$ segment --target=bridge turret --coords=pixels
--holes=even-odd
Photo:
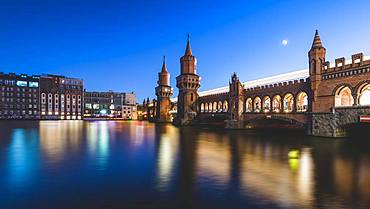
[[[197,109],[196,102],[199,96],[198,94],[198,90],[200,86],[200,77],[196,73],[196,57],[192,53],[190,45],[190,38],[188,34],[187,44],[184,56],[180,58],[181,68],[181,74],[176,77],[176,85],[179,90],[178,99],[178,109],[177,116],[174,123],[180,125],[184,125],[189,124],[193,120],[196,115]]]
[[[157,97],[156,114],[156,120],[160,122],[170,122],[171,120],[171,116],[169,112],[171,107],[171,103],[170,98],[173,94],[173,91],[170,85],[170,75],[167,70],[165,59],[165,57],[164,56],[162,67],[162,69],[160,73],[158,73],[158,85],[155,90],[156,95]]]
[[[229,89],[230,117],[231,120],[235,120],[239,121],[241,119],[243,111],[243,99],[244,101],[243,95],[244,87],[237,76],[234,72],[229,83]]]
[[[313,111],[316,109],[314,104],[317,99],[318,91],[320,83],[322,79],[322,75],[325,63],[326,51],[326,49],[324,48],[319,35],[318,30],[316,30],[315,35],[312,46],[308,54],[309,60],[309,73],[311,85],[311,89],[313,94],[313,102],[312,107]]]

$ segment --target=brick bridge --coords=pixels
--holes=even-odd
[[[334,65],[326,60],[326,50],[323,46],[317,30],[312,46],[308,53],[309,69],[258,80],[242,83],[234,72],[228,86],[198,93],[199,83],[198,79],[181,79],[189,75],[196,75],[195,61],[192,67],[193,71],[186,71],[183,76],[184,69],[176,79],[183,85],[177,85],[180,92],[187,92],[187,96],[179,94],[175,107],[178,111],[174,122],[178,125],[199,124],[219,124],[229,128],[237,129],[249,127],[254,127],[256,123],[261,122],[266,124],[273,121],[279,121],[289,125],[306,128],[308,134],[319,136],[334,137],[343,136],[346,126],[360,122],[360,116],[370,115],[370,59],[366,59],[362,53],[353,54],[349,61],[342,58],[336,59]],[[188,52],[181,58],[182,68],[185,60],[195,60],[195,56]],[[188,40],[187,50],[191,47]]]

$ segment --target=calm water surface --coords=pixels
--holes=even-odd
[[[335,140],[283,134],[264,134],[247,131],[225,131],[200,128],[187,128],[179,129],[170,125],[157,125],[144,122],[111,122],[105,121],[93,122],[71,121],[11,122],[1,121],[0,126],[0,208],[26,209],[81,208],[91,209],[98,208],[231,208],[370,208],[370,150],[368,146],[350,139]],[[299,149],[300,159],[289,159],[288,154],[291,149]],[[359,140],[369,141],[370,137],[365,136]]]

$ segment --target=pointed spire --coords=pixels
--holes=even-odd
[[[187,56],[192,56],[192,53],[190,43],[190,34],[188,34],[187,40],[187,44],[185,54]]]
[[[167,73],[167,69],[166,64],[165,56],[163,56],[163,60],[162,71],[160,72],[164,73]]]
[[[316,30],[314,39],[313,41],[312,48],[318,48],[323,47],[318,31],[319,30]]]

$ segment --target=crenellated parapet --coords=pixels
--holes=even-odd
[[[328,60],[324,65],[323,68],[322,78],[323,80],[327,80],[336,78],[347,77],[359,74],[369,73],[370,71],[370,59],[365,60],[363,53],[359,53],[351,55],[351,60],[347,60],[343,57],[335,59],[335,62],[333,66]]]

